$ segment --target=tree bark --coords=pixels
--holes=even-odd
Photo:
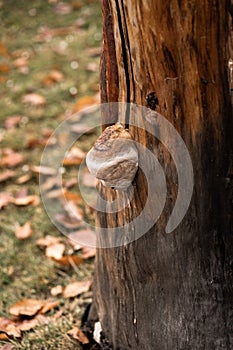
[[[233,335],[232,288],[233,282],[231,197],[232,193],[232,101],[232,71],[228,64],[233,57],[232,44],[232,3],[227,0],[126,0],[102,0],[103,14],[104,46],[101,67],[101,84],[102,102],[131,102],[154,109],[171,122],[183,139],[190,153],[194,171],[194,189],[190,206],[182,222],[170,235],[165,232],[165,227],[177,196],[177,174],[174,163],[165,147],[143,130],[131,125],[131,115],[124,120],[134,140],[147,147],[157,156],[165,171],[168,192],[164,211],[157,223],[141,238],[129,244],[114,248],[98,249],[95,268],[94,299],[106,343],[113,349],[147,349],[170,350],[177,349],[194,350],[233,349]],[[142,211],[147,195],[147,186],[143,173],[139,170],[134,182],[134,197],[130,206],[114,214],[97,212],[97,222],[100,227],[116,227],[135,218]],[[118,198],[117,190],[101,187],[100,194],[108,199]],[[116,110],[109,119],[103,116],[103,126],[117,122]]]

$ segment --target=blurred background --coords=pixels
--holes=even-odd
[[[51,140],[51,135],[59,124],[84,108],[97,104],[99,100],[99,63],[102,43],[101,0],[35,0],[31,1],[1,0],[0,5],[1,33],[0,40],[0,236],[0,349],[8,350],[13,349],[67,349],[96,348],[81,331],[81,318],[87,306],[91,303],[92,295],[91,286],[95,249],[77,244],[67,238],[51,223],[41,202],[39,187],[39,175],[45,175],[44,189],[50,198],[60,202],[61,189],[58,185],[52,169],[40,167],[40,161],[43,150],[48,141],[58,143],[65,140]],[[83,217],[88,222],[94,222],[93,211],[82,201],[77,184],[77,168],[96,138],[98,133],[94,130],[90,134],[81,138],[78,145],[74,145],[67,153],[63,165],[63,194],[77,214],[74,218],[68,210],[56,218],[62,226],[74,235],[81,232],[91,243],[95,233],[81,225]],[[91,190],[97,185],[86,172],[84,182]],[[85,122],[77,121],[76,132],[85,129]]]

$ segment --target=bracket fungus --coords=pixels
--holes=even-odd
[[[87,154],[86,159],[86,163],[90,173],[101,181],[106,187],[110,187],[119,190],[126,190],[131,184],[134,178],[138,168],[138,151],[136,146],[131,137],[129,132],[124,128],[122,124],[118,123],[117,124],[107,127],[103,132],[89,152]]]

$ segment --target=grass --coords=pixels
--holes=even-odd
[[[99,50],[102,41],[101,26],[101,8],[99,0],[86,0],[62,1],[70,7],[69,13],[61,14],[55,7],[60,3],[56,1],[28,1],[2,0],[0,4],[1,34],[0,45],[0,148],[10,148],[24,155],[24,163],[15,168],[16,177],[0,184],[0,192],[5,191],[14,194],[26,185],[30,194],[39,194],[38,177],[35,173],[25,185],[18,185],[15,180],[21,176],[27,174],[30,165],[39,165],[43,149],[41,145],[27,147],[31,140],[40,140],[47,129],[55,129],[61,121],[71,114],[76,102],[82,97],[95,95],[99,88],[98,81]],[[73,281],[91,278],[93,271],[93,259],[87,260],[76,268],[60,266],[45,256],[45,252],[36,245],[36,240],[48,234],[61,237],[69,250],[67,240],[50,221],[42,205],[18,207],[11,204],[0,210],[0,259],[1,263],[0,286],[0,316],[9,317],[9,307],[19,300],[26,298],[45,299],[51,297],[50,291],[53,286],[60,285],[64,286]],[[10,338],[8,342],[14,345],[14,349],[24,350],[61,349],[80,349],[79,343],[68,336],[67,331],[75,325],[79,324],[86,305],[92,300],[90,292],[73,299],[64,299],[60,296],[60,307],[49,312],[51,316],[62,309],[62,316],[48,324],[23,333],[23,337],[19,339]],[[27,221],[31,222],[33,233],[31,237],[21,242],[14,235],[16,224],[23,224]],[[30,93],[35,93],[45,97],[45,105],[35,106],[23,103],[24,96]],[[17,114],[24,116],[23,121],[17,128],[8,131],[4,127],[5,118]],[[62,74],[62,80],[46,84],[53,69]],[[94,139],[93,135],[91,138],[82,138],[81,147],[86,151]],[[23,59],[29,62],[23,67],[17,66],[17,59]],[[0,168],[0,173],[4,170]]]

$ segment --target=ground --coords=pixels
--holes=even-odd
[[[3,0],[0,4],[1,32],[0,51],[0,176],[8,171],[9,177],[1,178],[0,191],[6,193],[15,198],[24,198],[29,196],[40,196],[38,175],[34,167],[39,165],[44,146],[51,132],[64,120],[84,106],[92,104],[98,99],[99,83],[99,58],[102,41],[100,0],[78,0],[68,1],[46,0],[25,1]],[[66,238],[51,222],[41,202],[35,203],[30,201],[23,206],[13,202],[0,206],[0,259],[1,263],[0,286],[0,317],[9,318],[13,316],[8,312],[11,306],[24,298],[48,300],[51,296],[51,289],[56,286],[64,287],[75,281],[91,280],[93,271],[93,258],[84,259],[82,263],[63,265],[46,256],[45,249],[37,244],[38,239],[49,235],[60,238],[65,247],[65,255],[80,256],[80,251],[75,251]],[[7,336],[3,331],[0,343],[0,348],[6,344],[13,346],[5,349],[35,350],[50,349],[80,349],[79,342],[66,333],[75,326],[80,326],[82,316],[86,307],[91,301],[91,290],[76,297],[65,298],[62,293],[51,298],[60,303],[45,314],[50,322],[22,332],[21,337]],[[31,232],[25,240],[16,237],[17,228],[29,222],[31,226]],[[79,145],[85,153],[98,135],[83,137]],[[73,164],[66,173],[67,179],[76,174],[78,165]],[[81,204],[86,220],[93,220],[92,213]],[[75,185],[68,193],[77,194]],[[16,161],[16,154],[20,154],[24,158]]]

